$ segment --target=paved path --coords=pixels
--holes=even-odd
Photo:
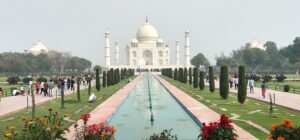
[[[90,118],[88,121],[88,124],[92,124],[96,123],[97,124],[101,122],[107,122],[115,112],[119,106],[127,96],[139,80],[139,76],[137,77],[129,83],[119,90],[114,94],[102,103],[89,113],[91,117]],[[69,127],[70,131],[70,132],[65,134],[64,137],[68,139],[68,140],[72,140],[76,138],[74,138],[75,131],[74,124]],[[76,122],[79,126],[80,129],[83,124],[84,123],[80,120]]]
[[[300,94],[296,94],[285,92],[278,91],[272,90],[267,89],[266,95],[266,99],[265,97],[264,99],[261,93],[261,88],[254,87],[254,94],[250,94],[250,91],[248,86],[247,91],[247,97],[255,99],[266,102],[270,103],[269,93],[272,94],[272,98],[274,93],[275,95],[275,104],[289,108],[295,110],[300,111]],[[215,87],[218,88],[219,88],[219,81],[215,81]],[[230,92],[235,93],[237,93],[237,89],[236,91],[233,87],[232,89],[231,87]],[[208,85],[207,81],[205,84]]]
[[[12,113],[14,113],[26,108],[27,106],[27,96],[23,96],[19,95],[17,96],[9,96],[1,99],[0,104],[0,117],[3,117],[8,115]],[[54,88],[53,91],[53,97],[44,97],[44,95],[36,95],[35,97],[35,101],[36,105],[41,104],[47,101],[51,100],[56,99],[57,88]],[[28,98],[28,102],[29,108],[31,107],[32,103],[31,97],[29,94]],[[68,95],[75,92],[70,91],[72,90],[69,90],[65,91],[65,93],[66,97]],[[86,86],[81,85],[81,90],[87,88],[88,86],[84,87]],[[76,93],[77,85],[77,84],[76,84],[74,89]],[[92,82],[92,85],[94,85],[94,82]],[[61,96],[57,96],[58,99]]]
[[[190,111],[196,119],[203,123],[203,122],[207,123],[217,121],[220,119],[220,115],[209,108],[203,104],[191,97],[187,94],[178,88],[174,86],[165,80],[161,78],[158,76],[156,76],[159,81],[167,88],[174,97],[186,107],[186,109]],[[238,136],[239,136],[238,139],[241,140],[258,140],[257,138],[252,135],[248,132],[238,126],[234,124],[233,125],[234,127]]]

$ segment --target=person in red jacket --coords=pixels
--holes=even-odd
[[[35,84],[36,94],[39,94],[39,84],[37,80]]]

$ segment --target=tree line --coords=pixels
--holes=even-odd
[[[230,55],[227,56],[223,54],[216,57],[216,65],[218,66],[227,65],[232,68],[232,67],[236,67],[240,65],[243,65],[249,68],[249,71],[254,72],[271,72],[276,73],[286,71],[284,72],[295,73],[297,70],[299,73],[300,63],[300,37],[296,37],[293,42],[294,43],[279,49],[274,41],[267,41],[264,45],[265,50],[258,48],[251,48],[249,43],[246,44],[239,49],[232,51]]]
[[[75,72],[79,73],[83,71],[88,68],[90,68],[92,64],[89,60],[75,56],[66,55],[56,51],[51,51],[47,54],[40,54],[35,56],[35,55],[29,53],[25,53],[7,52],[0,53],[0,73],[3,73],[11,75],[25,75],[35,73],[43,73],[58,74],[62,74],[66,72],[71,72],[75,73]]]

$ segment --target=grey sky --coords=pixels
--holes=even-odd
[[[118,0],[21,0],[0,0],[0,51],[15,51],[22,52],[24,48],[31,48],[36,41],[42,40],[46,46],[50,49],[65,51],[71,51],[73,55],[83,57],[90,60],[95,64],[104,65],[104,33],[107,29],[110,33],[112,57],[114,50],[113,44],[114,40],[120,40],[120,53],[124,52],[124,47],[135,35],[137,30],[144,22],[147,15],[150,23],[154,25],[158,31],[160,37],[169,44],[172,50],[172,61],[174,64],[175,46],[175,40],[180,40],[181,53],[183,52],[184,34],[184,30],[190,30],[191,40],[191,56],[195,56],[199,51],[209,58],[210,62],[215,63],[215,56],[219,55],[223,52],[227,53],[234,49],[238,48],[245,43],[255,39],[263,43],[269,40],[275,41],[279,47],[285,46],[291,43],[296,36],[300,36],[300,17],[299,0]]]

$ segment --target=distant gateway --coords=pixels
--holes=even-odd
[[[161,38],[159,38],[157,30],[147,21],[137,30],[136,38],[132,39],[131,43],[127,45],[126,49],[126,65],[119,65],[119,48],[118,41],[115,41],[115,63],[113,66],[110,62],[110,56],[109,33],[107,30],[105,33],[105,69],[116,68],[132,68],[136,70],[159,70],[163,68],[171,68],[186,67],[190,67],[190,57],[189,46],[190,48],[189,39],[189,31],[185,31],[185,64],[180,64],[179,59],[179,41],[176,41],[176,63],[171,65],[170,60],[170,49],[164,42]]]

